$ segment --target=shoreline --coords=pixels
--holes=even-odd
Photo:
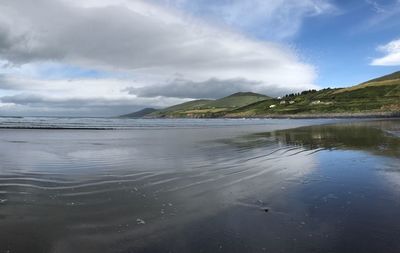
[[[379,118],[400,118],[400,112],[385,112],[379,113],[373,112],[375,113],[336,113],[302,114],[288,114],[276,115],[272,114],[268,115],[262,115],[242,117],[238,116],[224,116],[223,118],[262,118],[283,119],[324,119],[347,118],[357,118],[361,119],[366,118],[364,119]]]
[[[306,114],[276,114],[254,115],[230,115],[228,114],[223,116],[217,117],[175,117],[171,116],[163,117],[149,117],[135,118],[138,119],[244,119],[242,118],[249,119],[269,119],[267,118],[276,119],[326,119],[349,118],[369,119],[374,118],[400,118],[400,112],[375,112],[367,113],[361,112],[363,113],[328,113]],[[135,119],[134,117],[129,119]]]
[[[141,119],[154,120],[172,120],[172,122],[175,120],[217,120],[215,121],[222,120],[274,120],[283,120],[287,119],[294,120],[338,120],[342,119],[365,120],[400,120],[400,114],[384,113],[380,114],[372,113],[370,114],[359,113],[355,114],[317,114],[311,115],[307,114],[289,115],[263,115],[244,117],[224,117],[202,118],[181,117],[143,118],[136,118]],[[165,126],[161,124],[160,126],[150,126],[142,125],[138,126],[130,124],[120,123],[120,125],[111,126],[91,125],[84,126],[84,123],[80,126],[52,125],[51,126],[45,125],[36,125],[34,121],[32,125],[26,125],[30,122],[24,122],[23,124],[5,125],[0,124],[0,130],[79,130],[83,131],[98,130],[121,130],[153,129],[168,127],[169,125]],[[201,127],[201,125],[194,125],[190,127]]]

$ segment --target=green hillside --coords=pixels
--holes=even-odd
[[[159,110],[150,114],[149,116],[152,117],[161,117],[178,116],[183,113],[187,111],[198,110],[207,106],[208,103],[212,102],[212,100],[193,100],[195,101],[191,101],[176,105]]]
[[[289,94],[279,99],[251,92],[239,92],[223,98],[215,100],[196,100],[180,104],[152,112],[143,116],[146,117],[181,117],[202,118],[225,117],[324,117],[351,116],[355,115],[366,116],[382,115],[387,116],[395,115],[400,115],[400,71],[391,74],[367,81],[357,85],[345,88],[328,88],[320,90],[309,90],[294,94]]]
[[[308,115],[341,114],[351,114],[366,113],[375,114],[400,112],[400,71],[392,74],[375,79],[369,81],[349,88],[325,89],[318,91],[306,91],[299,94],[293,94],[287,95],[280,100],[274,99],[253,104],[240,108],[231,112],[225,116],[230,117],[273,116],[284,115]]]
[[[205,107],[211,102],[213,101],[211,100],[195,100],[191,101],[176,105],[157,111],[157,113],[163,113],[180,111],[193,110]]]
[[[239,108],[259,101],[263,101],[267,99],[271,99],[268,96],[260,94],[249,92],[239,92],[217,100],[211,101],[208,105],[209,107],[222,108]]]
[[[378,82],[390,80],[400,80],[400,71],[396,71],[398,72],[395,72],[391,74],[386,75],[381,77],[370,80],[364,83]]]
[[[270,97],[260,94],[249,92],[239,92],[220,99],[214,100],[196,100],[188,102],[173,106],[155,112],[148,115],[151,117],[193,117],[197,118],[204,117],[219,117],[224,115],[229,112],[242,107],[256,102],[265,100],[270,99]]]
[[[144,109],[131,113],[119,116],[119,117],[124,118],[140,118],[145,116],[158,110],[154,109],[155,108],[144,108]]]

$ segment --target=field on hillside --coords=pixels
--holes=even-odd
[[[163,109],[150,114],[149,116],[162,117],[184,117],[203,118],[220,117],[231,111],[235,110],[242,107],[253,103],[270,99],[269,97],[264,95],[248,92],[239,92],[223,98],[215,100],[196,100]]]
[[[303,94],[284,97],[281,99],[274,99],[252,104],[227,113],[226,117],[246,117],[268,115],[285,115],[308,114],[349,113],[361,113],[366,112],[370,113],[379,112],[400,112],[400,80],[383,80],[385,81],[366,83],[361,85],[348,88],[338,89],[327,89]]]

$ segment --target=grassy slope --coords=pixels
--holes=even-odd
[[[193,100],[195,101],[191,101],[176,105],[151,113],[150,116],[159,117],[161,117],[174,114],[178,114],[178,113],[190,110],[195,110],[201,108],[205,106],[210,102],[212,102],[212,100]]]
[[[155,108],[144,108],[144,109],[131,113],[119,116],[119,117],[124,118],[140,118],[145,116],[158,110],[154,109]]]
[[[395,112],[400,113],[400,71],[365,82],[358,85],[346,88],[327,89],[284,98],[281,100],[275,99],[259,94],[248,92],[241,92],[216,100],[196,100],[169,107],[146,115],[152,117],[247,117],[291,115],[328,115],[334,113],[342,114]],[[281,104],[282,100],[287,103]],[[274,104],[273,108],[269,107]]]
[[[239,92],[223,98],[216,100],[197,100],[188,102],[170,107],[164,109],[150,114],[150,116],[161,117],[217,117],[222,116],[228,112],[236,109],[256,102],[271,99],[267,96],[255,93],[247,92]]]
[[[244,117],[270,115],[304,115],[336,113],[361,113],[400,112],[400,71],[390,75],[369,81],[353,87],[338,89],[326,89],[315,92],[282,99],[286,101],[286,104],[280,104],[281,100],[274,99],[253,104],[240,108],[227,114],[228,117]],[[294,101],[294,104],[289,104],[288,101]],[[276,106],[270,109],[271,104]]]
[[[265,99],[270,99],[270,97],[260,94],[249,92],[239,92],[223,98],[216,100],[215,100],[208,104],[208,106],[218,108],[226,108],[228,109],[233,108],[237,108],[260,101],[267,100]]]
[[[372,82],[377,82],[391,80],[399,80],[400,78],[400,71],[398,71],[393,73],[377,78],[373,79],[363,83],[361,84],[364,84]]]

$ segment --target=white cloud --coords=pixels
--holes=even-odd
[[[371,65],[380,66],[396,66],[400,65],[400,39],[398,39],[390,42],[384,45],[382,45],[377,48],[378,51],[385,53],[386,54],[382,57],[374,59],[371,63]]]
[[[140,97],[130,94],[124,90],[128,87],[136,86],[134,82],[126,80],[113,79],[109,78],[103,79],[84,79],[62,80],[49,80],[30,78],[8,77],[0,76],[0,90],[7,91],[7,93],[0,97],[0,105],[3,105],[2,110],[2,114],[8,111],[26,115],[30,113],[39,114],[49,114],[57,115],[61,112],[70,115],[78,115],[82,113],[86,115],[97,116],[112,116],[137,110],[150,105],[156,108],[160,108],[188,101],[188,99],[168,97]]]
[[[219,80],[227,85],[218,87],[232,91],[229,80],[245,80],[238,88],[250,91],[265,91],[272,90],[276,93],[314,88],[315,72],[313,66],[303,63],[293,51],[278,44],[246,38],[243,35],[212,26],[178,11],[144,1],[134,0],[95,0],[86,1],[70,0],[15,0],[0,2],[0,56],[7,64],[0,70],[7,78],[7,82],[0,84],[0,90],[15,90],[15,94],[29,94],[48,99],[51,105],[54,97],[76,97],[84,99],[104,99],[106,105],[106,99],[123,99],[168,105],[177,99],[161,98],[146,99],[128,93],[123,89],[132,88],[167,87],[178,77],[185,80],[190,84],[215,85],[208,80]],[[78,68],[99,70],[111,73],[123,73],[124,77],[78,79],[72,83],[68,81],[71,77],[63,78],[56,74],[41,70],[44,64],[52,64],[74,66]],[[276,6],[289,4],[309,15],[315,15],[326,9],[325,1],[316,1],[306,0],[300,4],[295,1],[276,1]],[[266,15],[282,15],[269,10]],[[232,11],[240,6],[237,2],[232,7]],[[188,93],[186,98],[194,98],[193,93]],[[285,14],[282,23],[290,16]],[[178,96],[184,98],[185,93]]]

